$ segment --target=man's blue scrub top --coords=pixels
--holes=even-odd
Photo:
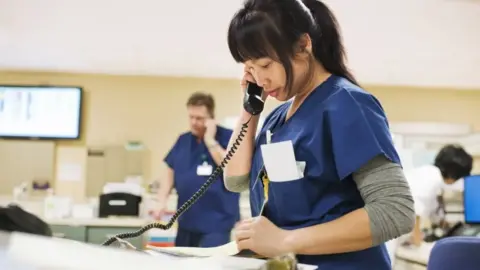
[[[262,181],[258,179],[264,171],[260,145],[266,144],[266,130],[272,132],[271,143],[292,140],[296,160],[307,162],[303,178],[285,182],[270,182],[269,199],[263,214],[276,225],[285,229],[293,229],[311,226],[331,221],[365,205],[352,177],[352,173],[358,170],[377,155],[383,155],[395,163],[400,163],[399,157],[394,147],[387,120],[382,106],[374,96],[344,78],[332,75],[312,92],[289,120],[284,122],[291,101],[285,103],[276,108],[266,119],[257,139],[252,164],[250,187],[250,199],[252,215],[259,216],[264,198]],[[361,251],[331,255],[299,255],[298,260],[302,263],[318,265],[319,269],[355,269],[376,270],[391,269],[389,256],[384,244]]]
[[[203,196],[184,213],[179,217],[178,222],[179,227],[188,231],[201,233],[224,232],[230,232],[240,217],[239,204],[239,194],[227,191],[223,182],[223,175],[221,174],[210,187]],[[205,161],[212,166],[212,173],[217,167],[207,148],[203,140],[199,140],[190,131],[180,136],[164,160],[169,167],[174,170],[174,186],[178,195],[178,208],[187,201],[205,182],[209,176],[203,176],[197,175],[197,167],[202,165]],[[225,150],[232,134],[232,130],[218,126],[215,138]]]

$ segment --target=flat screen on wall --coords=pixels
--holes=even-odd
[[[31,86],[9,85],[0,85],[0,138],[23,139],[75,140],[80,138],[82,98],[83,91],[81,87],[53,86]]]

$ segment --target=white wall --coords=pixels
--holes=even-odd
[[[91,72],[208,76],[213,77],[238,77],[241,69],[231,60],[226,43],[226,30],[230,19],[242,1],[238,0],[181,1],[153,0],[98,1],[90,0],[64,1],[56,0],[0,0],[0,69],[22,69],[26,68]],[[327,0],[337,15],[343,29],[351,65],[362,83],[383,84],[431,85],[480,88],[480,49],[480,0]]]
[[[329,0],[328,2],[335,11],[343,27],[344,37],[349,53],[350,61],[359,77],[368,81],[389,84],[439,85],[447,85],[469,87],[480,87],[480,1],[472,0],[371,0],[351,1]]]

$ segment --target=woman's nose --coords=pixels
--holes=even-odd
[[[265,75],[260,72],[255,72],[253,75],[256,82],[260,87],[264,87],[266,80]]]

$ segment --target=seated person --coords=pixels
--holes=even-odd
[[[445,145],[439,152],[436,157],[433,165],[426,165],[405,172],[406,178],[410,186],[414,202],[416,217],[416,224],[410,236],[411,243],[419,247],[423,240],[423,234],[421,228],[421,223],[423,219],[428,219],[433,223],[444,223],[443,189],[445,185],[451,185],[457,182],[458,180],[470,175],[472,168],[473,160],[472,156],[465,151],[461,146],[455,145]]]

